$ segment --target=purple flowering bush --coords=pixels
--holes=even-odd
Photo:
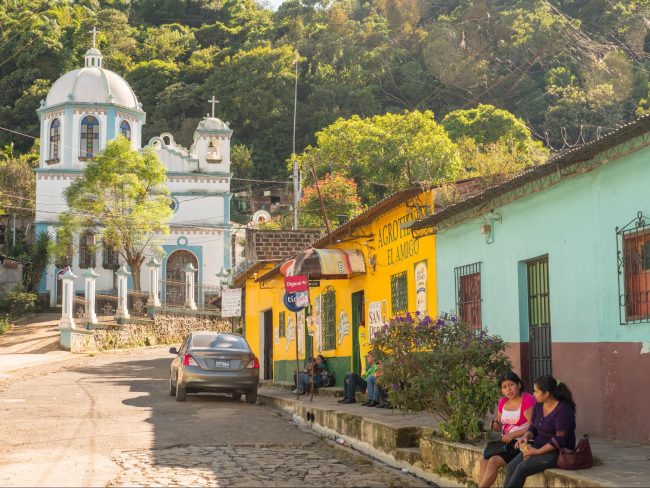
[[[499,375],[512,367],[505,353],[506,343],[499,337],[474,328],[458,320],[454,315],[446,314],[434,319],[423,314],[407,314],[393,317],[374,337],[372,343],[383,357],[381,383],[388,392],[390,402],[401,409],[415,411],[428,411],[443,419],[440,425],[441,433],[452,440],[467,440],[479,437],[483,429],[483,423],[488,411],[493,411],[501,393],[497,384]]]

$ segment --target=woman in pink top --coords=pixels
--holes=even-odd
[[[497,415],[492,424],[492,431],[501,431],[501,443],[490,443],[484,452],[484,459],[481,459],[479,481],[479,488],[488,488],[494,483],[498,470],[512,460],[520,452],[515,446],[517,438],[525,434],[528,430],[533,408],[536,402],[532,395],[524,391],[524,386],[518,375],[511,371],[501,376],[499,382],[503,396],[499,402]]]

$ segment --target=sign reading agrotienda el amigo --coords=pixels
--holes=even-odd
[[[413,238],[410,229],[402,229],[401,225],[408,222],[420,219],[426,216],[430,213],[429,206],[415,205],[408,208],[408,213],[400,217],[396,218],[380,227],[378,233],[378,248],[385,251],[386,261],[387,265],[392,265],[418,254],[420,244],[418,240]]]

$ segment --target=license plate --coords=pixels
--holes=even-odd
[[[214,367],[216,368],[229,369],[230,367],[230,361],[228,360],[215,360],[214,363]]]

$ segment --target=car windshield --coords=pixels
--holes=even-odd
[[[197,335],[194,335],[192,339],[192,347],[201,348],[234,349],[248,351],[249,349],[247,343],[243,338],[234,335],[222,334],[201,334]]]

